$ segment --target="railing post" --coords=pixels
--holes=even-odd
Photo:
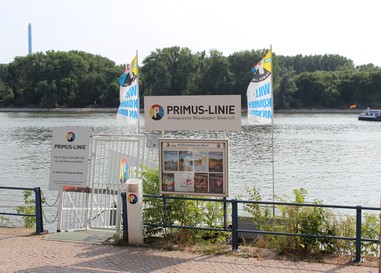
[[[92,196],[92,192],[90,188],[88,187],[86,187],[86,208],[85,219],[86,223],[83,225],[85,225],[85,229],[87,230],[92,227],[89,226],[91,225],[90,214],[91,211],[89,210],[90,206],[90,197]]]
[[[123,229],[123,241],[127,242],[128,239],[127,234],[128,230],[127,213],[127,207],[126,192],[122,192],[121,194],[122,202],[122,211]]]
[[[62,228],[62,222],[63,212],[63,208],[64,192],[62,184],[60,187],[59,194],[59,199],[57,213],[57,227],[56,231],[59,232],[61,232]]]
[[[381,251],[381,212],[379,215],[379,224],[380,222],[379,227],[380,228],[379,231],[380,229],[379,236],[379,245],[378,250]],[[379,255],[379,272],[381,269],[381,255]],[[381,207],[381,197],[380,199],[380,209]]]
[[[36,234],[43,234],[43,222],[42,211],[42,207],[41,192],[40,187],[36,187],[34,188],[35,196],[35,203],[36,221]]]
[[[362,207],[360,206],[356,206],[356,255],[354,261],[354,262],[359,263],[361,260],[361,235],[362,217]]]
[[[224,229],[228,228],[227,227],[227,208],[226,197],[224,197],[223,200],[224,200],[223,204],[224,216],[223,221],[224,219]]]
[[[165,229],[167,225],[168,215],[167,208],[167,204],[166,195],[164,194],[162,195],[163,203],[163,212],[164,217],[163,221],[164,227]]]
[[[238,245],[238,234],[237,230],[238,228],[238,213],[237,204],[237,200],[233,199],[232,201],[231,199],[232,207],[232,251],[237,251],[239,246]]]

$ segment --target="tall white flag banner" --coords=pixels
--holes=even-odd
[[[119,108],[117,114],[117,122],[125,124],[137,124],[139,119],[139,97],[138,74],[138,60],[136,55],[131,63],[132,64],[127,65],[126,69],[123,75],[119,78],[120,84],[120,95],[119,93],[120,103]]]
[[[273,103],[272,80],[272,55],[270,50],[260,62],[251,69],[254,75],[247,89],[247,100],[248,106],[247,110],[248,118],[248,124],[253,125],[267,125],[272,124],[273,114]]]

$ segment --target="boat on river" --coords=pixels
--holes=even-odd
[[[359,114],[358,118],[359,120],[376,121],[381,121],[381,110],[373,109],[367,109],[365,110]]]

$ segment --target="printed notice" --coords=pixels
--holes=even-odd
[[[86,187],[87,185],[88,166],[90,146],[90,137],[91,129],[82,127],[57,127],[53,129],[51,152],[50,176],[49,183],[49,190],[53,190],[58,191],[61,186],[73,186]]]

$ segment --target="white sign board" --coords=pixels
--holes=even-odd
[[[225,95],[219,96],[215,95],[213,96],[144,96],[144,106],[145,128],[147,130],[235,130],[241,130],[241,95]]]
[[[59,190],[60,186],[64,186],[87,187],[88,164],[90,147],[90,138],[91,128],[77,127],[54,127],[53,132],[51,150],[51,162],[50,169],[49,190]]]
[[[228,196],[228,140],[210,140],[178,139],[159,139],[159,145],[160,167],[160,194],[178,194],[210,196]]]

